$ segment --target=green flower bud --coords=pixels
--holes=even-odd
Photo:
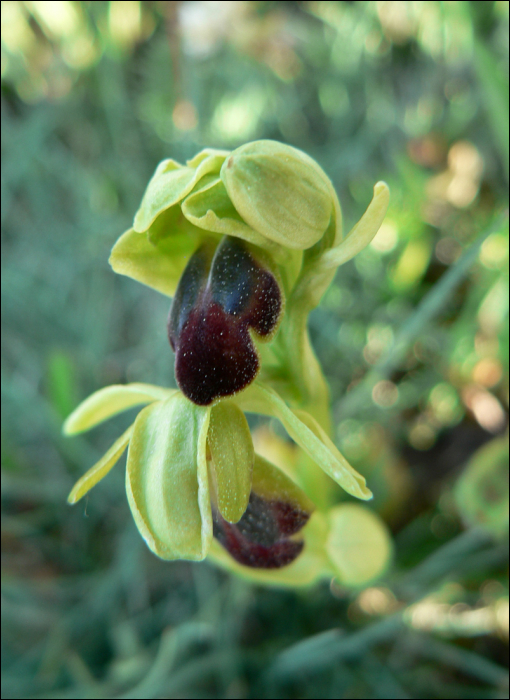
[[[263,140],[247,144],[235,150],[223,163],[220,174],[231,202],[244,221],[256,231],[270,240],[292,249],[307,249],[321,239],[329,224],[333,208],[332,187],[327,177],[315,162],[301,151],[275,141]]]

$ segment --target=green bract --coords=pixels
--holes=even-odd
[[[331,479],[353,497],[367,501],[372,495],[362,476],[352,468],[330,439],[329,390],[308,337],[307,319],[333,279],[336,269],[366,247],[378,231],[388,206],[389,188],[382,181],[375,185],[373,199],[360,221],[344,237],[340,204],[330,180],[315,161],[294,147],[268,140],[251,142],[231,152],[206,149],[183,165],[169,158],[160,163],[150,181],[131,228],[119,238],[109,257],[113,269],[174,298],[168,326],[169,338],[177,357],[176,376],[181,391],[142,384],[106,387],[89,397],[68,418],[63,429],[68,435],[81,432],[122,411],[145,404],[135,420],[98,463],[78,481],[68,498],[74,504],[108,473],[128,446],[126,485],[128,500],[136,525],[152,552],[165,559],[201,560],[209,554],[223,566],[258,580],[286,585],[308,584],[321,576],[336,576],[346,585],[358,586],[383,572],[392,549],[387,531],[378,517],[359,504],[331,506]],[[301,450],[299,464],[289,460],[279,468],[256,453],[245,414],[252,412],[276,418]]]

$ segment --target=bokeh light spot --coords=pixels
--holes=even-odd
[[[378,232],[370,244],[372,248],[381,253],[387,253],[394,249],[398,241],[398,230],[396,226],[393,222],[386,219],[381,226]]]
[[[192,102],[185,100],[180,100],[176,104],[172,113],[172,119],[176,128],[182,131],[190,131],[196,128],[198,121],[196,110]]]
[[[372,391],[372,398],[375,404],[383,408],[389,408],[393,406],[397,403],[399,396],[399,392],[397,386],[392,382],[388,380],[382,380],[375,385]]]

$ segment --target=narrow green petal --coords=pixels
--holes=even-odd
[[[196,246],[195,238],[182,235],[173,237],[157,245],[152,244],[147,236],[130,229],[117,240],[110,254],[109,263],[115,272],[132,278],[168,296],[173,296],[179,281],[188,261]]]
[[[114,385],[103,388],[89,396],[74,410],[66,420],[63,427],[64,434],[70,435],[83,432],[121,412],[137,405],[149,403],[159,400],[164,400],[178,390],[167,389],[157,386],[140,383],[133,383],[125,385]]]
[[[326,252],[321,259],[320,265],[329,268],[335,268],[345,263],[354,257],[370,243],[377,233],[385,217],[389,202],[389,189],[385,182],[379,181],[374,187],[374,195],[372,200],[367,209],[360,220],[343,240],[339,245]]]
[[[379,516],[363,506],[353,503],[336,506],[328,512],[329,532],[325,547],[336,574],[341,584],[349,586],[360,586],[368,583],[383,574],[390,562],[392,551],[391,537],[386,526]]]
[[[208,442],[212,458],[212,471],[217,493],[218,508],[224,519],[231,523],[239,522],[247,507],[251,490],[251,480],[254,458],[254,450],[250,430],[243,412],[233,403],[229,401],[222,401],[212,407],[208,436]]]
[[[120,458],[124,451],[131,437],[133,429],[133,424],[115,442],[100,460],[80,478],[71,491],[67,499],[70,504],[74,504],[78,501],[110,471]]]
[[[256,231],[245,223],[234,207],[228,196],[226,189],[221,179],[217,177],[199,189],[189,195],[182,203],[182,212],[189,222],[202,229],[224,235],[237,237],[268,250],[277,261],[285,261],[286,250]]]
[[[182,166],[171,159],[163,160],[158,166],[148,185],[139,209],[135,217],[133,227],[136,232],[145,232],[160,213],[184,199],[201,179],[207,174],[215,172],[219,173],[221,167],[226,156],[219,150],[203,158],[197,168]]]
[[[211,408],[194,405],[179,392],[166,401],[149,406],[142,410],[136,419],[128,453],[126,476],[126,487],[129,504],[137,527],[151,550],[159,557],[170,560],[179,559],[202,560],[207,554],[212,536],[212,521],[206,458],[206,442]]]
[[[233,399],[242,410],[272,416],[278,418],[285,428],[292,439],[332,478],[348,493],[363,500],[367,500],[372,497],[372,493],[366,486],[366,481],[348,462],[312,417],[308,416],[306,424],[290,409],[274,390],[255,382]]]

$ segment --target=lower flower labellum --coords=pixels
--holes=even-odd
[[[313,509],[313,505],[297,487],[272,465],[257,455],[255,463],[253,488],[246,511],[238,522],[234,524],[227,522],[221,515],[218,509],[213,506],[213,535],[219,542],[238,563],[251,568],[274,569],[283,567],[294,561],[303,550],[304,541],[290,538],[302,529],[307,522]]]
[[[261,340],[269,340],[276,330],[283,309],[283,298],[280,286],[274,274],[258,261],[243,241],[226,236],[216,248],[210,243],[202,245],[191,258],[181,278],[169,313],[168,332],[170,343],[176,354],[175,371],[177,381],[185,396],[197,405],[208,405],[218,398],[234,395],[252,382],[259,370],[259,360],[249,329]]]

